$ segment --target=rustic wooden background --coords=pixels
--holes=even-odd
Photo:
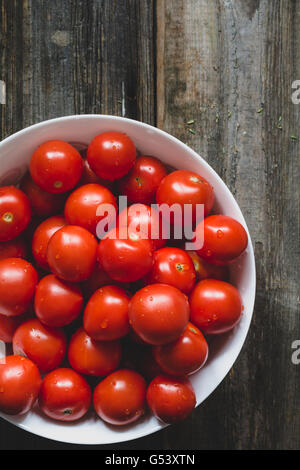
[[[0,106],[2,138],[29,125],[47,119],[70,114],[87,113],[122,114],[157,126],[173,134],[199,152],[221,176],[234,194],[246,218],[255,247],[257,266],[257,300],[252,326],[243,350],[233,369],[221,385],[194,413],[186,422],[140,440],[104,448],[111,449],[294,449],[300,448],[300,367],[291,363],[292,342],[300,337],[299,294],[299,200],[300,106],[292,103],[292,82],[300,78],[300,0],[50,0],[1,0],[0,78],[7,84],[7,104]],[[66,449],[74,446],[57,443],[32,435],[0,421],[0,449]]]

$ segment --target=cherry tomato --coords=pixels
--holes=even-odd
[[[146,237],[150,239],[152,243],[155,250],[163,247],[166,243],[166,241],[163,237],[163,223],[161,214],[153,208],[143,204],[133,204],[128,208],[123,210],[119,215],[117,221],[117,226],[122,227],[126,226],[130,229],[131,227],[134,232],[142,232]]]
[[[124,425],[132,423],[139,419],[145,412],[146,383],[142,376],[133,370],[126,369],[122,369],[112,373],[98,384],[94,391],[93,404],[96,412],[102,420],[114,425]]]
[[[197,279],[198,281],[209,278],[221,280],[226,281],[229,279],[229,271],[227,266],[219,266],[213,265],[209,263],[202,258],[194,251],[186,251],[191,258],[193,262]]]
[[[148,346],[146,347],[149,348],[149,344],[144,341],[143,340],[135,331],[131,328],[129,332],[129,337],[131,341],[135,344],[144,346]]]
[[[155,198],[156,192],[161,181],[167,174],[167,171],[164,165],[157,159],[151,156],[140,156],[137,160],[127,176],[119,182],[119,193],[127,196],[129,203],[137,203],[150,204],[155,202]]]
[[[171,206],[174,204],[179,204],[182,211],[182,215],[175,215],[173,219],[174,223],[179,225],[183,223],[184,209],[185,204],[192,204],[192,223],[196,222],[198,218],[196,207],[200,204],[204,204],[204,215],[207,216],[211,211],[214,201],[214,194],[213,187],[201,176],[193,172],[185,170],[177,170],[166,176],[161,182],[157,190],[156,199],[158,205],[165,204]]]
[[[90,277],[85,281],[81,284],[83,292],[85,297],[89,299],[94,293],[95,291],[101,287],[106,285],[110,285],[115,283],[106,272],[100,264],[98,261]]]
[[[19,325],[25,321],[28,317],[27,311],[26,313],[21,315],[15,316],[11,316],[1,315],[0,313],[0,341],[2,341],[6,343],[11,343],[15,332]]]
[[[175,340],[180,336],[186,327],[188,322],[190,312],[187,297],[179,290],[172,286],[164,284],[153,284],[139,290],[132,298],[129,307],[129,315],[130,323],[135,332],[147,343],[155,345],[165,344]]]
[[[13,338],[13,348],[14,354],[23,355],[27,357],[35,363],[41,372],[47,372],[56,368],[60,365],[64,358],[66,353],[66,337],[62,329],[56,329],[44,326],[39,320],[34,318],[26,321],[19,326],[15,332]]]
[[[242,312],[242,304],[241,297],[238,290],[233,286],[227,282],[211,279],[205,279],[197,284],[192,292],[190,297],[191,317],[191,321],[205,334],[219,334],[230,330],[239,322]]]
[[[237,259],[246,248],[248,243],[248,239],[247,234],[243,226],[236,220],[230,217],[222,215],[213,215],[206,218],[198,224],[195,231],[195,235],[197,238],[197,233],[203,233],[204,239],[203,247],[196,252],[204,259],[210,263],[217,265],[225,265],[230,263]]]
[[[174,377],[170,377],[163,375],[159,375],[151,382],[147,390],[147,400],[149,408],[156,417],[165,423],[171,424],[186,419],[191,413],[195,407],[196,403],[196,397],[192,386],[189,380],[185,378]]]
[[[121,344],[118,340],[112,341],[106,341],[102,342],[94,340],[81,328],[72,336],[69,346],[68,355],[69,362],[72,368],[82,374],[103,377],[109,374],[118,367],[121,359]]]
[[[111,285],[112,286],[105,286],[97,290],[89,300],[85,309],[83,320],[84,328],[90,337],[96,340],[104,341],[118,339],[126,335],[130,330],[128,314],[128,308],[130,299],[123,288]]]
[[[61,193],[69,191],[77,185],[81,177],[83,169],[83,161],[78,151],[71,145],[66,142],[59,140],[53,140],[44,143],[37,148],[31,157],[30,168],[31,177],[38,186],[45,191],[52,193]]]
[[[104,186],[111,191],[115,190],[114,189],[114,184],[106,179],[98,177],[95,172],[91,169],[89,164],[86,158],[86,156],[82,155],[84,157],[83,164],[83,171],[81,179],[79,183],[80,187],[81,186],[88,184],[96,184]]]
[[[136,161],[136,149],[131,139],[125,134],[117,132],[106,132],[96,136],[91,142],[88,148],[87,157],[88,162],[92,170],[100,177],[112,181],[120,178],[127,174]]]
[[[102,206],[111,205],[115,212],[117,211],[117,207],[114,195],[105,187],[97,184],[88,184],[78,188],[73,191],[67,200],[65,207],[65,218],[69,224],[81,226],[88,230],[95,235],[96,235],[97,224],[107,215],[107,211],[102,215],[98,215],[98,209]]]
[[[53,234],[61,228],[65,226],[66,222],[63,216],[54,216],[45,220],[38,226],[34,232],[32,240],[32,253],[34,257],[37,264],[45,270],[50,271],[50,268],[47,259],[47,249],[49,241]]]
[[[151,270],[146,279],[147,283],[159,283],[168,284],[178,288],[178,289],[187,294],[190,293],[194,286],[196,277],[194,266],[192,261],[188,254],[183,250],[173,247],[165,247],[155,252],[153,258],[153,265]]]
[[[98,259],[101,265],[113,280],[124,282],[133,282],[144,277],[151,270],[153,259],[153,246],[150,240],[144,237],[142,233],[120,228],[116,228],[107,233],[101,241],[98,248]]]
[[[75,141],[69,141],[68,143],[74,147],[79,152],[83,159],[87,158],[86,157],[86,156],[88,145],[82,142],[77,142],[79,141],[73,142]]]
[[[38,281],[38,276],[36,271],[30,263],[20,258],[8,258],[0,261],[0,310],[1,314],[9,316],[21,315],[27,311],[33,298],[36,285]]]
[[[41,385],[41,379],[39,371],[35,364],[30,359],[16,355],[8,356],[3,360],[0,361],[0,411],[10,415],[15,415],[24,414],[30,410],[34,405],[39,393]]]
[[[61,421],[74,421],[79,419],[86,414],[90,407],[92,397],[91,388],[85,379],[74,370],[67,368],[60,368],[49,373],[43,380],[39,397],[39,405],[43,412],[50,418]]]
[[[206,362],[208,355],[208,345],[203,335],[199,329],[189,322],[185,330],[179,338],[173,342],[162,346],[155,346],[153,349],[153,354],[155,359],[163,371],[168,374],[177,376],[193,374],[201,368]]]
[[[38,186],[34,182],[31,177],[30,174],[26,174],[22,180],[20,186],[22,190],[27,196],[30,202],[32,209],[33,213],[37,215],[43,217],[47,217],[59,213],[62,209],[64,205],[66,197],[65,194],[55,194],[47,192],[43,190]]]
[[[51,274],[44,277],[37,286],[34,301],[36,314],[40,321],[44,324],[51,327],[61,327],[69,324],[78,317],[82,310],[83,306],[83,296],[80,287],[57,278],[55,275]]]
[[[13,240],[0,243],[0,260],[8,258],[26,258],[27,254],[27,250],[26,245],[24,240],[19,237]]]
[[[92,273],[96,263],[97,253],[97,242],[94,236],[88,231],[82,227],[73,225],[68,225],[55,232],[48,243],[47,252],[47,260],[52,272],[61,279],[72,282],[80,282],[86,280]]]
[[[0,241],[8,241],[14,239],[24,231],[30,222],[32,213],[30,203],[28,197],[19,189],[13,186],[0,187]]]
[[[148,380],[146,381],[151,381],[157,376],[164,373],[163,371],[153,356],[151,348],[149,346],[146,348],[139,354],[138,359],[138,370],[140,370],[141,374]]]

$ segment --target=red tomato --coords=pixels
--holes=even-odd
[[[148,346],[147,348],[142,351],[139,355],[138,359],[139,365],[139,369],[144,377],[146,377],[147,381],[151,381],[157,376],[161,374],[163,374],[163,372],[161,368],[153,356],[151,348]]]
[[[179,338],[173,342],[162,346],[155,346],[153,349],[153,354],[155,359],[163,371],[168,374],[177,376],[193,374],[201,368],[206,362],[208,355],[208,345],[203,335],[199,329],[189,322],[185,330]]]
[[[40,321],[34,318],[22,323],[17,329],[13,337],[13,348],[14,354],[22,355],[27,357],[35,363],[41,372],[47,372],[59,366],[65,357],[66,349],[66,338],[63,330],[51,328],[42,325]]]
[[[96,136],[91,142],[88,148],[87,157],[88,162],[92,170],[100,177],[112,181],[120,178],[127,174],[136,161],[136,149],[131,139],[125,134],[117,132],[106,132]]]
[[[30,174],[26,174],[21,182],[20,187],[24,192],[27,196],[29,200],[34,214],[45,218],[51,215],[61,212],[65,202],[66,197],[65,194],[55,194],[47,192],[43,190],[38,186],[34,182],[31,177]]]
[[[101,287],[106,285],[110,285],[115,283],[106,272],[100,264],[101,263],[97,263],[90,277],[85,281],[81,284],[83,292],[85,297],[89,299],[94,293],[95,291]]]
[[[83,322],[84,328],[90,337],[96,340],[106,341],[118,339],[124,336],[128,333],[130,328],[129,325],[128,310],[130,298],[126,294],[125,290],[117,286],[111,286],[103,286],[95,292],[88,302],[84,312]]]
[[[39,405],[43,412],[50,418],[61,421],[74,421],[79,419],[86,414],[90,407],[92,397],[91,388],[85,379],[79,374],[71,369],[65,368],[60,368],[49,373],[43,380],[39,397]]]
[[[27,250],[26,245],[23,239],[19,238],[10,241],[2,242],[0,244],[0,260],[8,258],[26,258],[27,254]]]
[[[70,190],[76,186],[81,177],[83,169],[83,161],[78,151],[71,145],[66,142],[59,140],[53,140],[44,143],[37,148],[31,157],[30,166],[30,172],[33,180],[42,190],[52,193],[62,193]]]
[[[86,156],[88,145],[82,142],[75,141],[69,141],[68,143],[74,147],[79,152],[83,159],[87,158],[86,157]]]
[[[19,325],[25,321],[28,317],[27,311],[26,313],[21,315],[15,316],[11,316],[1,315],[0,313],[0,341],[2,341],[6,343],[11,343],[15,332]]]
[[[133,232],[126,229],[116,228],[107,233],[101,241],[98,248],[98,260],[110,277],[116,281],[125,282],[133,282],[144,277],[150,270],[152,266],[153,256],[153,246],[150,240],[143,238],[144,234]]]
[[[105,206],[109,204],[116,213],[117,211],[117,206],[114,195],[105,187],[98,184],[88,184],[78,188],[73,191],[67,200],[65,207],[65,218],[69,224],[81,226],[88,230],[96,236],[97,225],[107,214],[106,210],[103,215],[98,215],[98,211],[101,205]]]
[[[102,420],[114,425],[124,425],[132,423],[139,419],[145,412],[146,383],[142,376],[132,370],[126,369],[122,369],[112,373],[98,384],[95,389],[93,398],[94,406],[96,412]]]
[[[30,263],[20,258],[8,258],[0,261],[0,310],[1,314],[9,316],[16,316],[25,313],[28,309],[33,298],[36,285],[38,281],[38,276],[36,271]]]
[[[211,279],[205,279],[197,284],[192,292],[190,297],[191,317],[191,321],[206,334],[219,334],[230,330],[237,324],[240,319],[242,312],[242,301],[238,290],[233,286],[227,282]]]
[[[119,215],[117,220],[117,224],[120,228],[126,226],[131,229],[135,232],[142,232],[147,238],[151,239],[152,245],[153,243],[154,250],[161,248],[166,244],[166,240],[163,237],[163,226],[162,217],[160,213],[153,208],[143,204],[133,204],[128,208],[123,210]]]
[[[131,342],[131,344],[135,344],[140,345],[147,346],[147,348],[149,348],[149,344],[144,341],[143,341],[141,337],[137,335],[137,333],[131,328],[129,332],[129,338]]]
[[[39,266],[46,270],[50,270],[47,259],[47,249],[49,241],[53,234],[61,228],[65,226],[66,222],[63,216],[54,216],[45,220],[37,227],[34,233],[32,241],[32,252],[35,259]]]
[[[186,419],[191,413],[195,407],[196,403],[196,397],[192,385],[188,379],[176,377],[170,377],[163,375],[159,375],[149,385],[147,392],[147,400],[149,408],[155,416],[163,422],[171,424]]]
[[[192,261],[188,254],[183,250],[173,247],[165,247],[155,252],[153,258],[153,265],[151,270],[146,279],[147,283],[159,283],[168,284],[178,288],[178,289],[187,294],[190,293],[194,286],[196,277],[194,266]]]
[[[103,178],[98,177],[95,172],[91,169],[89,164],[87,160],[83,154],[82,156],[84,157],[83,164],[83,171],[81,179],[79,183],[80,186],[88,184],[98,184],[104,186],[111,191],[113,191],[114,187],[113,183]]]
[[[30,203],[28,197],[19,189],[13,186],[0,187],[0,241],[8,241],[14,239],[24,231],[30,222],[32,213]]]
[[[185,170],[177,170],[166,176],[161,182],[157,191],[156,200],[158,205],[165,204],[171,206],[174,204],[180,204],[182,211],[182,217],[175,217],[174,220],[177,225],[183,222],[184,204],[192,204],[192,220],[193,224],[197,219],[197,215],[196,206],[200,204],[204,204],[204,215],[207,216],[211,211],[214,201],[214,194],[213,187],[201,176],[193,172]]]
[[[213,265],[209,263],[203,259],[194,251],[186,251],[191,258],[193,262],[196,274],[196,277],[198,281],[209,278],[221,280],[226,281],[229,279],[229,270],[227,266],[219,266]]]
[[[88,335],[81,327],[72,337],[69,346],[68,357],[71,367],[80,373],[94,376],[103,377],[109,374],[118,367],[121,359],[122,350],[121,349],[121,344],[118,340],[101,342],[92,339]]]
[[[44,277],[37,286],[35,296],[35,312],[40,321],[44,324],[51,327],[61,327],[67,325],[77,318],[81,312],[83,307],[83,298],[81,290],[79,286],[69,283],[58,278],[54,275],[51,274]]]
[[[96,263],[97,253],[97,242],[94,236],[88,231],[82,227],[73,225],[68,225],[56,231],[49,241],[47,249],[47,260],[52,272],[61,279],[72,282],[80,282],[86,280],[92,273]]]
[[[243,226],[236,220],[230,217],[222,215],[213,215],[206,218],[198,224],[195,231],[195,235],[203,233],[204,237],[204,243],[202,248],[196,251],[198,254],[207,261],[216,265],[225,265],[230,263],[240,256],[242,252],[246,249],[248,242],[247,234]]]
[[[139,290],[132,298],[129,307],[129,315],[130,323],[135,332],[147,343],[155,345],[165,344],[175,340],[182,334],[187,325],[189,317],[189,306],[187,298],[182,292],[175,287],[163,284],[153,284]]]
[[[155,202],[155,198],[156,192],[161,181],[167,174],[167,171],[164,165],[156,158],[149,156],[139,156],[129,174],[119,182],[119,193],[127,196],[129,203],[137,203],[150,204]]]
[[[85,281],[81,283],[82,290],[85,298],[89,299],[95,292],[95,291],[101,287],[111,285],[116,285],[124,289],[130,290],[133,284],[123,282],[119,282],[115,281],[108,275],[98,261],[90,277]]]
[[[4,360],[0,360],[0,411],[10,415],[26,414],[34,405],[39,394],[41,383],[41,379],[39,371],[35,364],[30,360],[24,357],[15,355],[11,356],[7,356]]]

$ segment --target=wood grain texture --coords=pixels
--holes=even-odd
[[[246,344],[236,364],[225,381],[206,402],[198,408],[191,421],[182,425],[180,435],[175,427],[167,437],[167,444],[181,446],[189,441],[191,448],[229,449],[261,449],[300,448],[300,413],[299,368],[291,362],[291,343],[300,336],[299,299],[299,106],[293,105],[291,99],[291,83],[299,76],[300,32],[296,25],[299,20],[299,3],[292,1],[256,1],[228,0],[207,2],[203,0],[185,0],[171,1],[157,0],[158,49],[157,72],[158,81],[157,104],[158,126],[177,136],[199,152],[223,178],[235,196],[246,218],[255,247],[257,266],[257,297],[254,318]],[[185,125],[191,119],[196,120],[194,125]],[[298,136],[298,140],[291,140],[292,135]]]
[[[295,0],[137,0],[51,0],[0,0],[0,78],[7,83],[7,104],[0,106],[2,138],[26,126],[45,119],[76,113],[104,113],[127,116],[157,125],[185,142],[201,154],[221,176],[234,194],[245,216],[255,247],[257,266],[257,296],[255,312],[248,338],[239,358],[229,375],[213,394],[183,423],[142,439],[104,448],[108,450],[123,449],[292,449],[300,448],[300,418],[299,367],[291,363],[292,341],[300,339],[299,290],[299,169],[300,137],[299,122],[300,106],[291,102],[292,82],[300,77],[300,4]],[[35,437],[1,420],[0,425],[0,449],[63,449],[76,447]]]
[[[86,2],[82,0],[56,0],[49,2],[45,0],[1,0],[1,74],[7,85],[7,105],[1,107],[1,138],[24,127],[43,120],[70,114],[97,113],[120,115],[142,120],[153,124],[155,120],[155,105],[153,101],[155,82],[155,71],[153,51],[153,2],[149,0],[141,2],[134,0],[125,0],[121,2],[114,0],[95,0]]]

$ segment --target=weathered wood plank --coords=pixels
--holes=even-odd
[[[153,100],[155,83],[155,71],[153,53],[153,2],[149,0],[142,2],[131,0],[118,1],[96,0],[87,2],[80,0],[47,1],[43,0],[37,2],[30,0],[19,1],[1,0],[1,74],[7,85],[7,105],[1,107],[2,138],[28,125],[47,119],[70,114],[95,113],[122,115],[153,123],[155,118],[155,104]]]
[[[299,307],[299,135],[299,108],[291,103],[291,83],[300,76],[299,63],[300,46],[299,9],[294,1],[224,0],[208,2],[200,0],[180,0],[176,1],[157,0],[158,37],[157,58],[158,91],[157,96],[158,126],[177,136],[197,150],[219,173],[236,196],[249,225],[256,251],[258,288],[254,320],[243,352],[227,379],[197,411],[192,420],[165,433],[165,446],[180,447],[189,442],[190,448],[299,448],[300,436],[300,423],[299,368],[291,363],[291,344],[299,335],[300,328]],[[185,125],[189,119],[195,119],[195,125]],[[298,136],[298,141],[290,139],[291,134]]]

